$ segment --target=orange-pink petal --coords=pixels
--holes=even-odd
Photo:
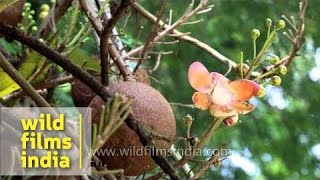
[[[234,100],[234,95],[233,93],[228,86],[229,85],[217,84],[213,87],[213,88],[211,92],[210,93],[210,97],[212,102],[217,105],[222,106],[228,105],[230,103]]]
[[[223,122],[226,126],[230,126],[233,125],[238,122],[238,115],[234,115],[236,116],[232,116],[227,118],[223,120]]]
[[[189,81],[192,87],[196,90],[203,93],[207,93],[209,92],[212,85],[212,81],[209,73],[205,66],[202,63],[198,62],[194,62],[190,65],[189,69],[188,74]]]
[[[212,79],[212,81],[214,85],[218,84],[222,84],[225,85],[229,83],[231,81],[223,75],[219,73],[215,72],[211,72],[210,75]]]
[[[195,92],[192,97],[192,100],[196,107],[202,110],[207,110],[210,106],[212,104],[207,94],[204,94],[199,92]]]
[[[242,114],[247,114],[247,113],[252,111],[253,109],[254,111],[254,105],[248,103],[244,101],[235,101],[231,103],[230,106],[239,113]]]
[[[249,80],[244,79],[240,79],[240,80],[233,81],[230,83],[230,87],[234,93],[235,97],[235,100],[245,101],[248,100],[254,96],[258,95],[258,94],[260,90],[260,86],[256,82]]]
[[[211,105],[209,110],[211,115],[215,117],[224,117],[233,116],[237,114],[237,113],[238,112],[233,109],[231,109],[226,106],[221,106],[214,104]]]

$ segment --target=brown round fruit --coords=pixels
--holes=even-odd
[[[163,96],[155,89],[145,84],[137,82],[120,82],[109,85],[108,89],[112,94],[117,93],[133,98],[132,109],[132,117],[136,120],[146,129],[154,133],[172,137],[176,135],[176,124],[173,112],[169,104]],[[106,149],[117,153],[113,156],[112,155],[106,156],[101,156],[97,155],[101,160],[110,169],[124,169],[125,175],[134,176],[141,174],[146,170],[154,169],[156,165],[152,159],[148,154],[144,154],[145,150],[136,133],[124,124],[111,136],[102,149]],[[93,115],[93,122],[99,121],[99,115],[104,102],[100,97],[96,97],[89,106],[93,108],[92,117]],[[169,149],[171,145],[170,142],[163,140],[154,140],[155,143],[158,149],[162,152]],[[120,155],[121,151],[127,151],[129,155]]]
[[[8,7],[0,13],[0,22],[5,24],[15,26],[21,21],[22,17],[22,12],[23,6],[25,2],[25,0],[19,0]]]
[[[88,107],[90,103],[94,98],[96,95],[89,87],[80,81],[81,80],[76,79],[72,84],[72,89],[71,91],[74,103],[77,107]],[[99,81],[100,81],[100,76],[95,76],[95,79]]]

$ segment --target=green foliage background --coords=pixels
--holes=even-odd
[[[315,65],[315,50],[319,45],[320,37],[318,32],[319,24],[319,12],[320,1],[311,0],[307,11],[306,22],[306,29],[307,39],[306,44],[302,49],[299,56],[290,67],[288,73],[283,79],[283,96],[288,105],[284,110],[271,106],[268,102],[268,95],[264,98],[258,100],[258,105],[255,111],[249,115],[241,116],[242,123],[233,128],[222,128],[210,141],[206,146],[210,148],[216,148],[225,142],[233,152],[238,153],[252,161],[258,169],[251,174],[247,174],[243,169],[232,165],[229,160],[225,160],[220,168],[212,168],[207,175],[209,179],[311,179],[320,178],[320,159],[315,157],[311,152],[313,146],[320,143],[319,123],[320,119],[319,107],[320,103],[320,87],[319,82],[314,82],[310,80],[308,73]],[[299,10],[299,1],[275,0],[218,0],[216,1],[208,1],[215,5],[214,10],[204,15],[200,15],[196,18],[204,18],[203,22],[196,25],[187,25],[178,29],[184,32],[190,32],[195,37],[202,41],[207,43],[231,59],[238,60],[242,50],[246,59],[250,59],[252,55],[252,47],[250,37],[251,29],[256,28],[263,32],[259,43],[263,43],[265,28],[264,23],[266,18],[270,17],[274,22],[281,18],[282,13],[288,16],[296,16]],[[206,65],[209,70],[225,73],[227,68],[207,54],[199,49],[182,41],[178,46],[166,46],[161,50],[174,50],[174,55],[164,56],[160,68],[153,76],[164,84],[153,81],[153,85],[160,89],[170,102],[176,102],[190,104],[193,91],[187,80],[187,68],[194,61],[200,61]],[[191,114],[195,119],[192,131],[192,135],[198,135],[205,130],[211,120],[211,118],[207,112],[180,107],[175,109],[179,133],[183,136],[184,128],[182,119],[184,115]],[[188,3],[184,1],[168,1],[167,10],[173,9],[173,20],[177,19],[183,12]],[[278,55],[284,55],[289,48],[289,42],[279,33],[279,41],[273,46]],[[154,14],[160,6],[160,1],[155,2],[143,1],[143,5]],[[140,19],[139,23],[146,29],[152,25]],[[267,94],[274,94],[273,89]],[[150,64],[155,63],[151,60]],[[234,78],[231,74],[230,79]]]

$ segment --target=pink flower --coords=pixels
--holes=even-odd
[[[224,121],[224,125],[232,125],[238,121],[238,114],[246,114],[254,109],[254,105],[248,103],[247,101],[254,96],[257,96],[260,90],[260,86],[253,81],[245,79],[231,81],[221,74],[214,72],[209,73],[205,66],[199,62],[193,62],[189,68],[188,75],[189,81],[192,87],[198,91],[193,94],[192,99],[196,107],[202,110],[209,110],[211,115],[215,117],[227,117]]]

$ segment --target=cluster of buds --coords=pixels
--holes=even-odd
[[[280,60],[280,57],[276,55],[270,56],[272,57],[267,58],[267,61],[272,65],[274,65],[274,68],[265,73],[261,75],[263,78],[260,78],[258,79],[260,80],[264,78],[267,78],[267,83],[272,85],[275,86],[280,86],[281,84],[281,75],[286,75],[287,73],[287,67],[285,65],[281,64],[279,64]]]
[[[18,29],[19,27],[20,31],[22,31],[26,33],[30,32],[29,31],[30,29],[33,33],[34,32],[38,31],[38,28],[34,19],[35,11],[31,9],[31,4],[27,2],[26,2],[23,7],[22,15],[23,19],[18,25]]]
[[[281,81],[282,81],[280,76],[278,75],[285,75],[287,72],[287,67],[284,65],[279,65],[278,67],[273,70],[270,71],[274,72],[274,74],[270,79],[268,82],[270,84],[275,86],[279,86],[281,85]]]
[[[268,58],[263,58],[267,51],[268,47],[270,47],[272,43],[273,43],[276,36],[276,33],[284,28],[285,28],[286,24],[284,20],[280,20],[273,26],[273,22],[270,18],[266,18],[265,24],[267,29],[267,38],[265,42],[264,46],[256,57],[256,53],[255,41],[256,41],[260,35],[260,31],[254,28],[251,32],[251,39],[253,40],[254,44],[254,58],[253,63],[250,65],[256,67],[259,65],[264,64],[266,64],[261,62],[266,61],[268,61],[267,65],[272,65],[275,67],[274,68],[262,74],[254,80],[258,82],[263,79],[265,83],[262,83],[260,90],[260,91],[257,97],[263,97],[265,94],[265,90],[263,86],[263,84],[270,84],[274,86],[280,86],[281,84],[281,79],[280,75],[285,75],[287,72],[287,68],[286,66],[281,64],[280,61],[280,57],[276,55],[268,56],[266,57]]]
[[[32,33],[34,33],[38,31],[38,27],[34,17],[35,17],[35,10],[32,9],[31,4],[32,3],[27,2],[25,3],[24,4],[22,14],[23,19],[22,20],[18,25],[19,30],[27,34]],[[49,4],[42,4],[40,7],[40,12],[38,15],[38,16],[40,20],[44,20],[48,16],[50,9],[51,9]],[[51,4],[55,4],[56,2],[55,0],[51,0]]]

